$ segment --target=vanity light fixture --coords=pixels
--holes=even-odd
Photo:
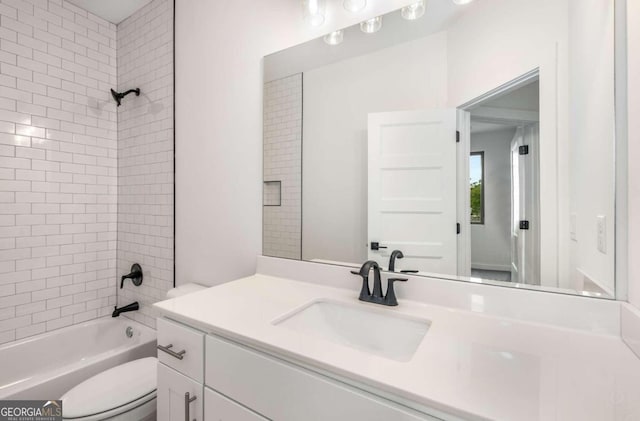
[[[474,0],[452,0],[453,3],[457,5],[465,5],[470,3]]]
[[[312,26],[319,26],[323,24],[325,20],[326,0],[303,0],[303,12],[305,21]]]
[[[366,7],[367,1],[365,0],[344,0],[343,5],[344,9],[351,12],[358,12],[362,10]]]
[[[361,22],[360,27],[363,33],[371,34],[377,32],[382,28],[382,16],[379,16],[374,18]]]
[[[426,9],[425,0],[420,0],[416,2],[401,9],[401,14],[404,19],[409,20],[416,20],[424,15]]]
[[[324,41],[329,45],[333,45],[331,46],[337,45],[342,43],[344,38],[344,34],[343,30],[339,30],[332,32],[324,36]]]

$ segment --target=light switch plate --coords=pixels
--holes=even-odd
[[[602,215],[597,215],[597,249],[602,253],[606,254],[607,250],[606,243],[606,216]]]

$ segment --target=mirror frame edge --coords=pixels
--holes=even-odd
[[[628,297],[628,203],[628,99],[627,34],[627,0],[614,0],[614,74],[615,80],[614,84],[615,100],[614,106],[615,122],[614,144],[615,150],[614,154],[615,160],[615,198],[614,202],[615,210],[614,273],[615,299],[619,301],[627,301]]]

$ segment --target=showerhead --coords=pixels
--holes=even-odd
[[[131,93],[135,93],[137,97],[138,96],[140,95],[140,90],[141,89],[137,88],[135,89],[131,89],[123,93],[119,93],[111,89],[111,92],[112,96],[116,102],[118,107],[121,105],[121,100],[126,96]]]

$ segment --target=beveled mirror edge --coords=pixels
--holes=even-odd
[[[616,172],[615,177],[614,201],[615,213],[614,269],[615,300],[628,301],[628,266],[629,262],[628,249],[628,197],[629,193],[628,186],[628,108],[627,93],[628,85],[627,56],[628,52],[627,39],[627,0],[614,0],[614,43],[615,107],[614,111],[615,119],[615,140],[614,167]]]

